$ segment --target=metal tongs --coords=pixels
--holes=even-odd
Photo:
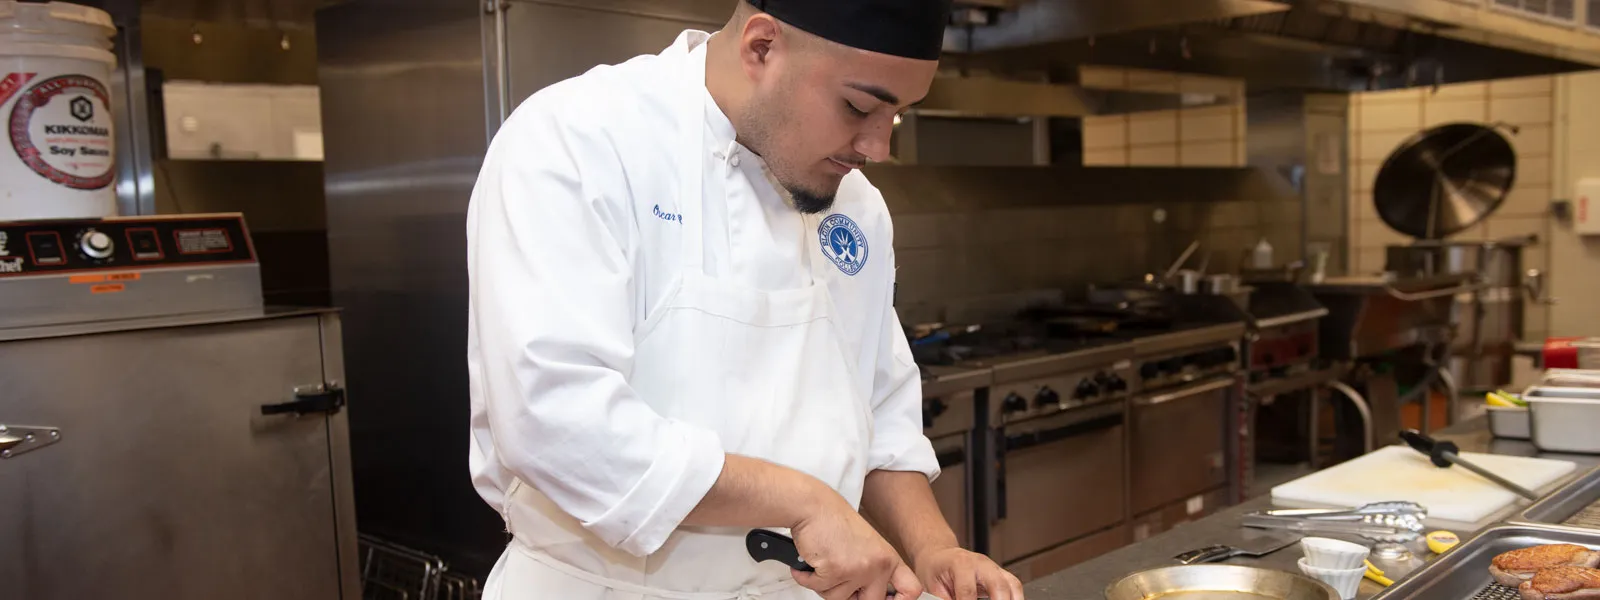
[[[1355,535],[1378,541],[1395,541],[1402,542],[1417,539],[1423,530],[1427,513],[1426,508],[1413,502],[1395,501],[1369,504],[1354,508],[1312,509],[1278,509],[1247,514],[1243,518],[1243,525],[1250,527],[1296,531],[1306,533],[1333,533]]]
[[[1265,511],[1259,514],[1264,516],[1301,519],[1319,521],[1355,522],[1420,532],[1423,528],[1423,522],[1427,517],[1427,509],[1421,505],[1411,501],[1389,501],[1367,504],[1356,508],[1314,509],[1282,509]]]

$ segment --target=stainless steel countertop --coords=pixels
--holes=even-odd
[[[1262,496],[1089,561],[1028,583],[1025,587],[1027,600],[1100,600],[1107,586],[1124,576],[1142,570],[1175,564],[1172,557],[1185,551],[1216,544],[1237,544],[1258,533],[1239,526],[1241,514],[1275,507],[1268,496]],[[1567,460],[1579,464],[1574,474],[1553,486],[1559,487],[1600,465],[1600,456],[1553,454],[1541,453],[1528,442],[1495,439],[1488,433],[1486,419],[1479,417],[1431,434],[1438,439],[1453,441],[1464,451]],[[1235,558],[1224,563],[1267,567],[1298,573],[1297,561],[1302,556],[1298,544],[1259,559]],[[1530,502],[1520,501],[1512,507],[1477,524],[1442,526],[1466,539],[1527,507]],[[1364,579],[1357,600],[1367,600],[1384,588]]]

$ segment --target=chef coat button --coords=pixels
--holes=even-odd
[[[739,167],[741,161],[739,155],[733,155],[730,160],[732,167]]]

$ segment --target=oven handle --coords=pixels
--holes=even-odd
[[[1009,450],[1021,450],[1121,425],[1125,421],[1121,412],[1113,414],[1082,421],[1043,431],[1025,433],[1006,437],[1001,440],[1000,451],[1001,457]]]
[[[989,479],[991,488],[989,497],[993,499],[988,508],[990,523],[996,523],[1007,518],[1007,493],[1005,459],[1008,451],[1025,449],[1118,426],[1124,424],[1124,414],[1118,413],[1076,422],[1048,430],[1008,436],[1000,429],[992,430],[992,445],[995,454],[994,473]]]
[[[1153,396],[1138,398],[1133,401],[1133,405],[1139,407],[1147,407],[1171,402],[1226,388],[1235,384],[1234,379],[1228,378],[1195,385],[1178,390]]]
[[[988,432],[990,436],[989,447],[993,449],[994,456],[993,473],[987,480],[990,488],[987,495],[990,500],[988,504],[989,521],[992,525],[1007,518],[1005,472],[1006,438],[1002,429],[993,429]]]

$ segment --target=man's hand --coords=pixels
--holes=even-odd
[[[816,570],[810,573],[795,571],[794,576],[799,584],[821,595],[827,600],[883,600],[891,583],[897,592],[893,600],[914,600],[922,595],[923,587],[913,572],[900,558],[896,550],[841,497],[834,495],[815,516],[806,519],[792,529],[797,548],[802,558]]]
[[[944,600],[975,600],[981,596],[996,600],[1024,600],[1022,585],[1018,579],[985,556],[955,546],[941,549],[927,551],[916,559],[915,569],[918,576],[927,588],[927,592]]]

